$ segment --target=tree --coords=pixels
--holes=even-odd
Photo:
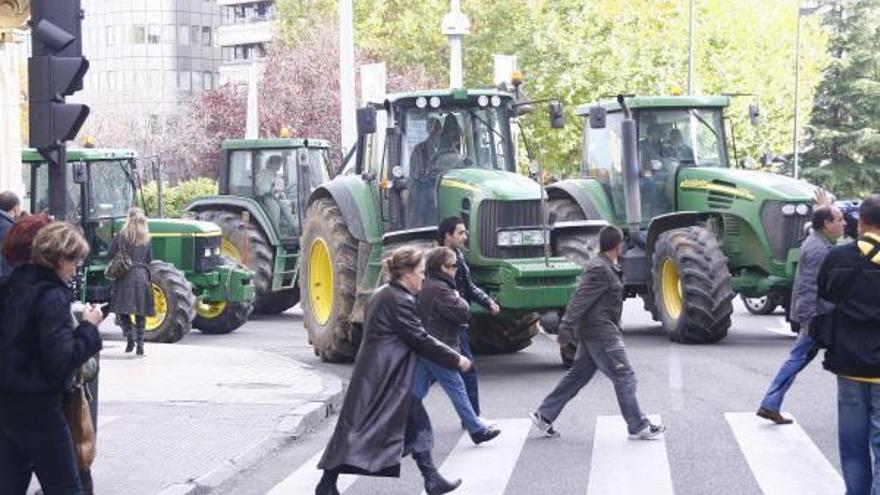
[[[815,106],[807,137],[807,151],[804,156],[805,172],[807,177],[842,197],[863,197],[877,190],[880,185],[880,0],[830,0],[825,2],[830,8],[822,21],[831,35],[828,50],[832,61],[825,73],[814,101]]]

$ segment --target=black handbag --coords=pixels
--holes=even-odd
[[[125,250],[125,241],[120,240],[119,245],[119,249],[111,260],[104,273],[106,278],[109,280],[114,281],[124,276],[132,267],[133,263],[131,258]]]

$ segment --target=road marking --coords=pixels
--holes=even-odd
[[[791,327],[784,317],[776,317],[775,319],[776,325],[772,327],[765,327],[765,330],[778,335],[781,335],[787,338],[794,339],[796,338],[798,334],[791,331]]]
[[[751,413],[724,413],[726,418],[758,484],[764,493],[776,495],[824,495],[834,493],[843,493],[845,489],[840,475],[797,423],[786,425],[776,425]]]
[[[303,464],[295,471],[280,483],[274,486],[266,495],[280,495],[303,494],[314,493],[316,487],[323,473],[317,466],[325,450],[322,450]],[[344,474],[339,476],[337,486],[340,493],[344,492],[359,478],[355,475],[346,475]]]
[[[670,495],[674,493],[664,437],[651,440],[632,440],[628,438],[626,424],[621,416],[597,416],[587,494],[592,495]],[[652,423],[660,423],[660,417],[656,415],[649,416]]]
[[[442,475],[448,479],[463,479],[462,486],[454,493],[464,495],[500,495],[504,493],[531,426],[530,419],[508,419],[493,422],[502,430],[501,435],[489,442],[478,446],[474,446],[469,436],[465,433],[439,469]]]

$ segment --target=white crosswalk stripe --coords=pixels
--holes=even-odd
[[[730,426],[756,480],[764,493],[776,495],[822,495],[844,492],[844,485],[840,476],[814,443],[797,423],[786,425],[775,425],[758,417],[753,413],[725,413],[725,418]]]
[[[750,413],[728,412],[724,416],[755,479],[762,492],[769,495],[824,495],[844,492],[842,478],[798,423],[781,426],[774,425]],[[594,430],[590,468],[587,477],[586,495],[674,495],[673,475],[667,453],[667,443],[677,441],[675,429],[656,439],[645,441],[629,440],[622,416],[597,416]],[[461,478],[464,484],[454,493],[462,495],[500,495],[517,492],[515,486],[509,486],[517,462],[524,450],[531,425],[529,419],[504,419],[496,423],[503,433],[491,442],[475,447],[467,434],[462,434],[456,445],[439,466],[440,471],[449,479]],[[272,495],[311,494],[323,473],[316,466],[322,455],[320,451],[267,493]],[[360,477],[351,475],[341,475],[338,482],[339,491],[344,494]],[[661,423],[660,416],[650,415],[651,422]],[[638,476],[633,476],[633,466],[638,466]]]
[[[626,424],[621,416],[599,416],[596,422],[591,466],[587,491],[587,495],[639,495],[649,493],[653,495],[672,495],[674,492],[666,449],[665,440],[662,436],[651,440],[632,440],[628,439]],[[660,424],[660,417],[652,415],[650,419],[652,423]],[[633,466],[638,466],[638,476],[633,476]]]
[[[280,483],[267,493],[267,495],[280,495],[303,494],[313,493],[323,473],[317,466],[324,452],[323,450],[316,454]],[[338,480],[337,487],[341,493],[345,492],[357,479],[358,477],[354,475],[341,475]]]
[[[461,439],[440,467],[441,474],[450,479],[462,478],[462,486],[454,493],[464,495],[500,495],[504,493],[531,426],[530,419],[508,419],[494,422],[502,431],[502,435],[485,444],[474,446],[468,434],[462,435]]]

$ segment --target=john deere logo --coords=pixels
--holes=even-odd
[[[736,197],[753,201],[755,199],[753,195],[749,190],[735,186],[733,187],[700,179],[686,179],[680,185],[681,189],[713,191],[718,193],[730,195]]]

